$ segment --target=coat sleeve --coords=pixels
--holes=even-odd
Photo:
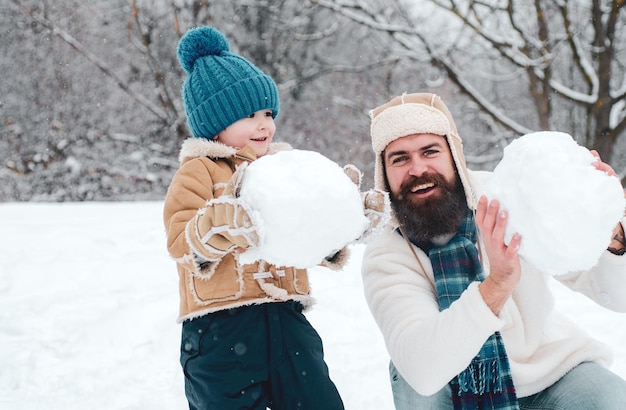
[[[504,321],[494,315],[482,299],[476,283],[472,284],[448,309],[440,312],[432,278],[431,265],[428,257],[420,250],[414,247],[423,267],[431,272],[423,272],[409,246],[400,235],[392,231],[386,231],[370,242],[365,250],[362,266],[365,297],[376,322],[381,330],[389,353],[394,364],[404,379],[420,394],[429,396],[436,393],[458,374],[467,367],[489,336],[503,327]]]
[[[195,217],[199,210],[204,208],[207,202],[213,198],[213,188],[214,182],[207,166],[200,160],[191,160],[184,163],[174,175],[169,187],[164,203],[164,222],[166,231],[168,251],[173,258],[178,259],[190,254],[190,248],[185,233],[187,224]]]
[[[168,250],[172,257],[179,259],[191,254],[199,264],[218,260],[238,246],[246,246],[253,240],[249,238],[255,234],[255,230],[246,210],[234,197],[225,195],[214,196],[214,186],[219,185],[221,190],[233,173],[218,167],[208,159],[194,159],[184,163],[174,176],[170,185],[164,204],[164,219],[168,241]]]
[[[554,277],[569,288],[585,295],[600,305],[612,311],[626,313],[626,255],[615,255],[608,251],[604,251],[596,265],[589,271],[574,272],[558,276]],[[626,218],[621,220],[622,226],[626,226]]]

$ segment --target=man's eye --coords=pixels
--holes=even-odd
[[[391,161],[392,164],[398,164],[407,160],[407,157],[405,156],[397,156],[392,158]]]

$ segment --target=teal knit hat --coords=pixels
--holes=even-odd
[[[277,87],[274,80],[241,56],[231,53],[229,43],[222,33],[211,27],[206,26],[188,30],[178,44],[177,54],[179,62],[188,75],[183,84],[182,93],[188,125],[194,137],[212,139],[220,132],[233,123],[257,111],[267,109],[272,110],[274,119],[279,111],[279,97]]]

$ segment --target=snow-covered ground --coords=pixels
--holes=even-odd
[[[174,263],[166,254],[160,202],[133,203],[68,203],[62,204],[8,203],[0,204],[0,391],[0,409],[90,410],[133,409],[186,409],[182,378],[178,362],[179,325],[175,323],[178,305],[177,276]],[[387,374],[388,357],[381,337],[364,302],[360,277],[361,246],[355,246],[349,266],[341,273],[315,267],[311,273],[313,292],[319,302],[307,316],[322,336],[330,370],[348,409],[393,409]],[[558,307],[599,339],[611,345],[615,352],[614,371],[626,378],[626,315],[607,311],[555,284]]]

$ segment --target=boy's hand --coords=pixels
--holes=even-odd
[[[371,223],[362,236],[362,240],[365,241],[368,237],[377,232],[390,220],[390,201],[388,193],[377,189],[373,189],[362,193],[365,215]]]
[[[195,218],[190,221],[187,226],[187,236],[194,251],[198,254],[211,259],[218,258],[231,251],[236,247],[245,249],[259,245],[260,239],[255,222],[251,216],[251,211],[245,203],[238,197],[241,181],[247,164],[243,164],[235,172],[221,195],[208,201],[207,206],[199,211]]]
[[[241,165],[236,168],[234,172],[226,186],[222,194],[223,195],[230,195],[238,199],[242,180],[246,169],[247,169],[248,163],[244,161]]]
[[[241,182],[248,165],[248,162],[243,162],[235,171],[231,177],[221,196],[215,199],[223,198],[225,204],[226,218],[224,222],[228,225],[228,229],[224,234],[231,239],[233,243],[242,248],[246,248],[259,245],[259,236],[256,230],[256,226],[251,217],[249,208],[239,197]],[[233,205],[229,208],[227,204]]]
[[[368,227],[363,234],[356,242],[364,242],[373,234],[379,231],[390,219],[390,202],[388,193],[377,189],[373,189],[361,193],[364,209],[364,214],[370,222]],[[354,164],[348,164],[343,167],[344,173],[348,176],[359,189],[362,182],[362,173]]]
[[[362,181],[362,173],[355,165],[351,164],[347,164],[342,168],[344,172],[357,187],[358,188],[360,188]]]

